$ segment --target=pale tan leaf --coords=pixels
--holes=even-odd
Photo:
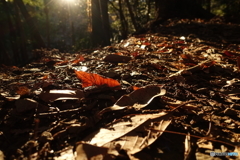
[[[114,156],[111,156],[109,152],[109,149],[104,147],[99,147],[82,142],[81,143],[77,145],[76,150],[76,160],[114,160]],[[117,151],[116,153],[118,153]]]
[[[134,154],[141,151],[141,150],[150,145],[158,139],[166,128],[167,128],[171,121],[170,119],[170,115],[161,115],[160,117],[161,112],[157,118],[156,116],[158,115],[152,114],[152,117],[140,125],[135,129],[123,136],[119,138],[104,145],[102,146],[106,147],[115,148],[126,150],[128,154]],[[149,116],[151,115],[150,113]]]
[[[78,99],[84,98],[84,94],[83,91],[79,90],[51,90],[49,91],[45,91],[41,92],[39,96],[40,98],[41,99],[46,102],[52,102],[57,100],[61,100]]]
[[[119,110],[125,109],[126,107],[131,106],[137,109],[139,109],[143,108],[149,104],[155,97],[165,95],[166,91],[167,90],[163,89],[159,86],[146,86],[146,87],[138,89],[127,95],[122,96],[112,107],[104,108],[106,109],[102,110],[100,114],[101,114],[108,111]]]
[[[159,112],[161,113],[153,114],[130,115],[129,115],[108,125],[96,132],[83,139],[90,144],[98,146],[103,146],[109,148],[120,148],[126,150],[131,154],[136,153],[153,143],[162,133],[161,131],[164,131],[171,122],[169,114],[163,112]]]

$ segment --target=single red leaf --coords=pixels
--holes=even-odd
[[[183,65],[190,66],[195,66],[197,64],[191,63],[186,63]]]
[[[185,41],[181,40],[177,41],[174,42],[177,44],[181,44],[185,43]]]
[[[56,65],[66,65],[68,62],[68,60],[64,60],[66,61],[61,61],[54,64]]]
[[[145,45],[148,46],[152,44],[148,42],[144,42],[144,43],[141,44],[143,45]]]
[[[42,80],[45,80],[49,78],[49,77],[50,76],[46,75],[42,77]]]
[[[238,56],[237,59],[237,64],[239,71],[240,69],[240,56]]]
[[[117,55],[123,55],[123,53],[119,52],[113,54]]]
[[[115,87],[120,86],[120,83],[116,80],[109,78],[104,78],[97,74],[89,73],[81,71],[76,71],[75,69],[75,72],[77,76],[82,82],[82,86],[83,88],[96,85],[97,86],[107,85],[109,87]]]
[[[138,52],[134,52],[130,54],[134,57],[140,56],[139,55],[139,53]]]
[[[208,68],[213,65],[216,64],[216,61],[211,61],[207,63],[204,63],[200,66],[205,69],[206,68]]]
[[[72,64],[78,64],[80,62],[85,60],[84,57],[81,56],[77,58],[73,61],[72,60]]]
[[[153,64],[155,63],[151,64],[151,66],[157,69],[162,70],[166,67],[163,66],[158,64]]]
[[[232,56],[234,55],[229,51],[224,51],[223,53],[226,55],[231,57]]]
[[[140,89],[139,87],[135,86],[132,87],[134,91]]]
[[[16,93],[22,96],[23,95],[29,94],[30,92],[29,88],[25,86],[20,86],[18,87],[17,88]]]

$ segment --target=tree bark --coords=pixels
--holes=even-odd
[[[47,46],[50,47],[50,29],[49,14],[49,7],[48,6],[50,1],[48,0],[44,0],[44,10],[46,18],[46,32],[47,42]]]
[[[29,26],[32,30],[32,34],[34,39],[35,39],[37,43],[37,47],[39,48],[44,47],[44,48],[46,47],[44,42],[35,24],[34,23],[33,19],[28,12],[22,0],[15,0],[21,12]]]
[[[16,41],[17,37],[15,25],[14,27],[11,17],[10,9],[7,2],[4,0],[2,0],[2,1],[6,15],[7,15],[8,31],[10,39],[11,51],[12,49],[13,55],[8,55],[8,57],[11,57],[12,56],[11,62],[15,63],[13,64],[18,64],[20,61],[20,56],[18,51],[18,47]]]
[[[22,59],[21,63],[23,63],[27,62],[29,57],[28,58],[28,54],[26,46],[26,39],[24,31],[22,27],[21,19],[19,9],[15,1],[14,0],[15,16],[15,21],[16,25],[17,33],[19,37],[17,42],[20,46],[20,51],[21,61]]]
[[[108,10],[107,6],[108,0],[91,0],[91,5],[92,27],[92,43],[94,47],[99,46],[105,46],[110,45],[110,40],[109,31],[110,29],[108,15]]]
[[[119,13],[121,25],[122,30],[121,28],[121,33],[122,39],[126,39],[128,35],[128,24],[125,18],[123,11],[122,4],[122,0],[119,0]]]
[[[110,0],[99,0],[100,2],[101,12],[102,18],[103,30],[105,34],[105,45],[110,45],[111,31],[110,23],[109,22],[108,7],[108,1]]]
[[[136,21],[135,18],[135,16],[133,12],[132,7],[129,1],[130,0],[125,0],[125,1],[127,5],[127,6],[130,16],[132,22],[135,30],[136,32],[138,30],[139,26]]]

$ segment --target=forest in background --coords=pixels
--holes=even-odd
[[[109,45],[113,43],[116,43],[133,33],[146,27],[146,23],[156,20],[156,13],[159,9],[158,2],[162,2],[165,3],[164,0],[160,1],[154,0],[71,0],[0,0],[0,24],[1,28],[0,37],[0,64],[13,65],[22,65],[34,58],[33,49],[47,48],[49,49],[56,48],[63,52],[76,52],[83,49]],[[228,21],[234,23],[240,22],[238,18],[240,9],[240,0],[195,0],[197,4],[202,6],[205,10],[210,12],[215,16],[219,16],[223,17]]]

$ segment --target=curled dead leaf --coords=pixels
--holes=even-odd
[[[120,86],[120,83],[116,80],[109,78],[104,78],[101,76],[97,74],[84,72],[82,71],[76,71],[75,69],[75,72],[77,76],[82,82],[82,86],[83,88],[91,86],[99,86],[106,85],[111,88]]]

